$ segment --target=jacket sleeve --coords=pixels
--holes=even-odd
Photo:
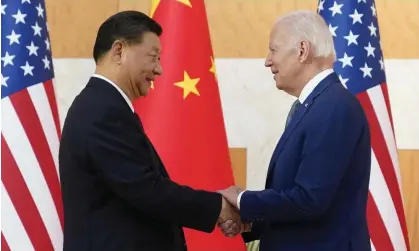
[[[254,221],[256,222],[252,222],[252,228],[250,232],[246,232],[242,233],[242,237],[245,243],[251,242],[257,240],[259,240],[262,234],[265,230],[267,227],[268,222],[264,221]]]
[[[302,159],[295,177],[294,184],[286,189],[281,190],[269,189],[258,191],[246,191],[241,198],[241,216],[244,221],[251,221],[257,219],[271,221],[301,221],[315,219],[325,213],[335,196],[342,179],[351,163],[354,152],[362,138],[369,137],[369,129],[363,113],[356,107],[349,104],[344,104],[330,109],[316,122],[322,122],[316,124],[314,120],[309,122],[311,126],[307,128],[301,157]],[[368,145],[364,149],[371,149]]]
[[[212,232],[216,225],[221,209],[222,197],[218,193],[201,190],[197,190],[181,185],[162,176],[151,163],[150,150],[144,134],[136,125],[134,119],[114,115],[106,117],[94,125],[88,136],[88,151],[95,170],[112,191],[143,213],[148,214],[152,217],[160,218],[185,227],[206,232]]]

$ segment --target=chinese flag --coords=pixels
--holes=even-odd
[[[138,99],[134,104],[135,109],[142,121],[146,132],[162,159],[172,179],[180,184],[187,185],[193,188],[214,191],[225,188],[234,184],[234,180],[230,160],[220,98],[215,71],[215,67],[204,1],[200,0],[163,0],[152,2],[151,16],[163,27],[163,33],[160,39],[162,48],[161,59],[163,74],[154,81],[147,97]],[[213,233],[209,234],[184,228],[189,251],[240,251],[247,249],[240,235],[233,238],[226,238],[217,226]]]

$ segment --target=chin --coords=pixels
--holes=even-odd
[[[148,95],[149,91],[149,89],[145,90],[143,90],[140,92],[140,96],[145,97]]]
[[[283,90],[283,88],[281,84],[276,84],[277,89],[279,90]]]

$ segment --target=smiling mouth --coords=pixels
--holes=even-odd
[[[146,80],[151,86],[153,79],[149,78],[146,78]]]

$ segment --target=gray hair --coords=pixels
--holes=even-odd
[[[328,26],[323,18],[318,14],[316,12],[303,10],[304,11],[294,11],[287,14],[278,18],[276,24],[284,24],[291,37],[290,42],[294,45],[301,40],[305,40],[309,41],[311,45],[314,49],[314,53],[316,57],[332,57],[335,61],[336,57],[336,54],[334,46],[333,38]]]

